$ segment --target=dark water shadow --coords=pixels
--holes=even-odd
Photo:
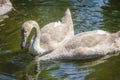
[[[15,72],[19,71],[26,67],[27,64],[28,66],[28,63],[32,61],[34,58],[35,57],[33,57],[29,54],[27,50],[20,50],[16,52],[12,52],[8,51],[10,52],[3,51],[5,52],[1,52],[0,57],[0,80],[16,80],[16,77]]]

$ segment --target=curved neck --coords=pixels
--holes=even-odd
[[[41,39],[40,38],[40,28],[38,24],[34,24],[35,32],[35,38]]]
[[[41,34],[39,25],[35,22],[34,22],[31,24],[33,29],[34,27],[35,29],[35,34],[33,38],[32,37],[29,49],[32,49],[34,53],[35,53],[39,54],[44,52],[44,49],[41,48],[40,43],[40,38]]]

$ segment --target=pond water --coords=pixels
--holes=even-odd
[[[40,65],[40,71],[37,69],[39,69],[35,62],[33,61],[33,57],[29,54],[28,50],[21,50],[20,45],[21,36],[20,31],[21,25],[26,21],[31,19],[36,21],[39,22],[40,27],[41,27],[48,23],[60,20],[60,19],[63,15],[66,9],[66,8],[70,8],[72,15],[74,26],[75,34],[85,31],[95,30],[98,29],[102,29],[110,32],[114,32],[119,31],[120,27],[120,4],[119,0],[11,0],[16,10],[17,11],[12,11],[8,14],[9,18],[5,19],[4,20],[0,22],[0,80],[119,80],[120,78],[120,55],[111,55],[100,58],[93,59],[87,60],[80,60],[74,61],[76,60],[66,61],[54,61],[48,62],[50,61],[41,62]]]

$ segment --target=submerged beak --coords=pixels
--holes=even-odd
[[[24,49],[26,45],[26,41],[27,37],[22,37],[21,45],[21,49]]]

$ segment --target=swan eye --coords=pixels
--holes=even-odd
[[[27,30],[23,29],[21,29],[22,34],[23,33],[27,33]]]
[[[27,36],[27,31],[23,29],[21,29],[21,32],[22,36]]]
[[[24,33],[27,33],[27,31],[24,31]]]

